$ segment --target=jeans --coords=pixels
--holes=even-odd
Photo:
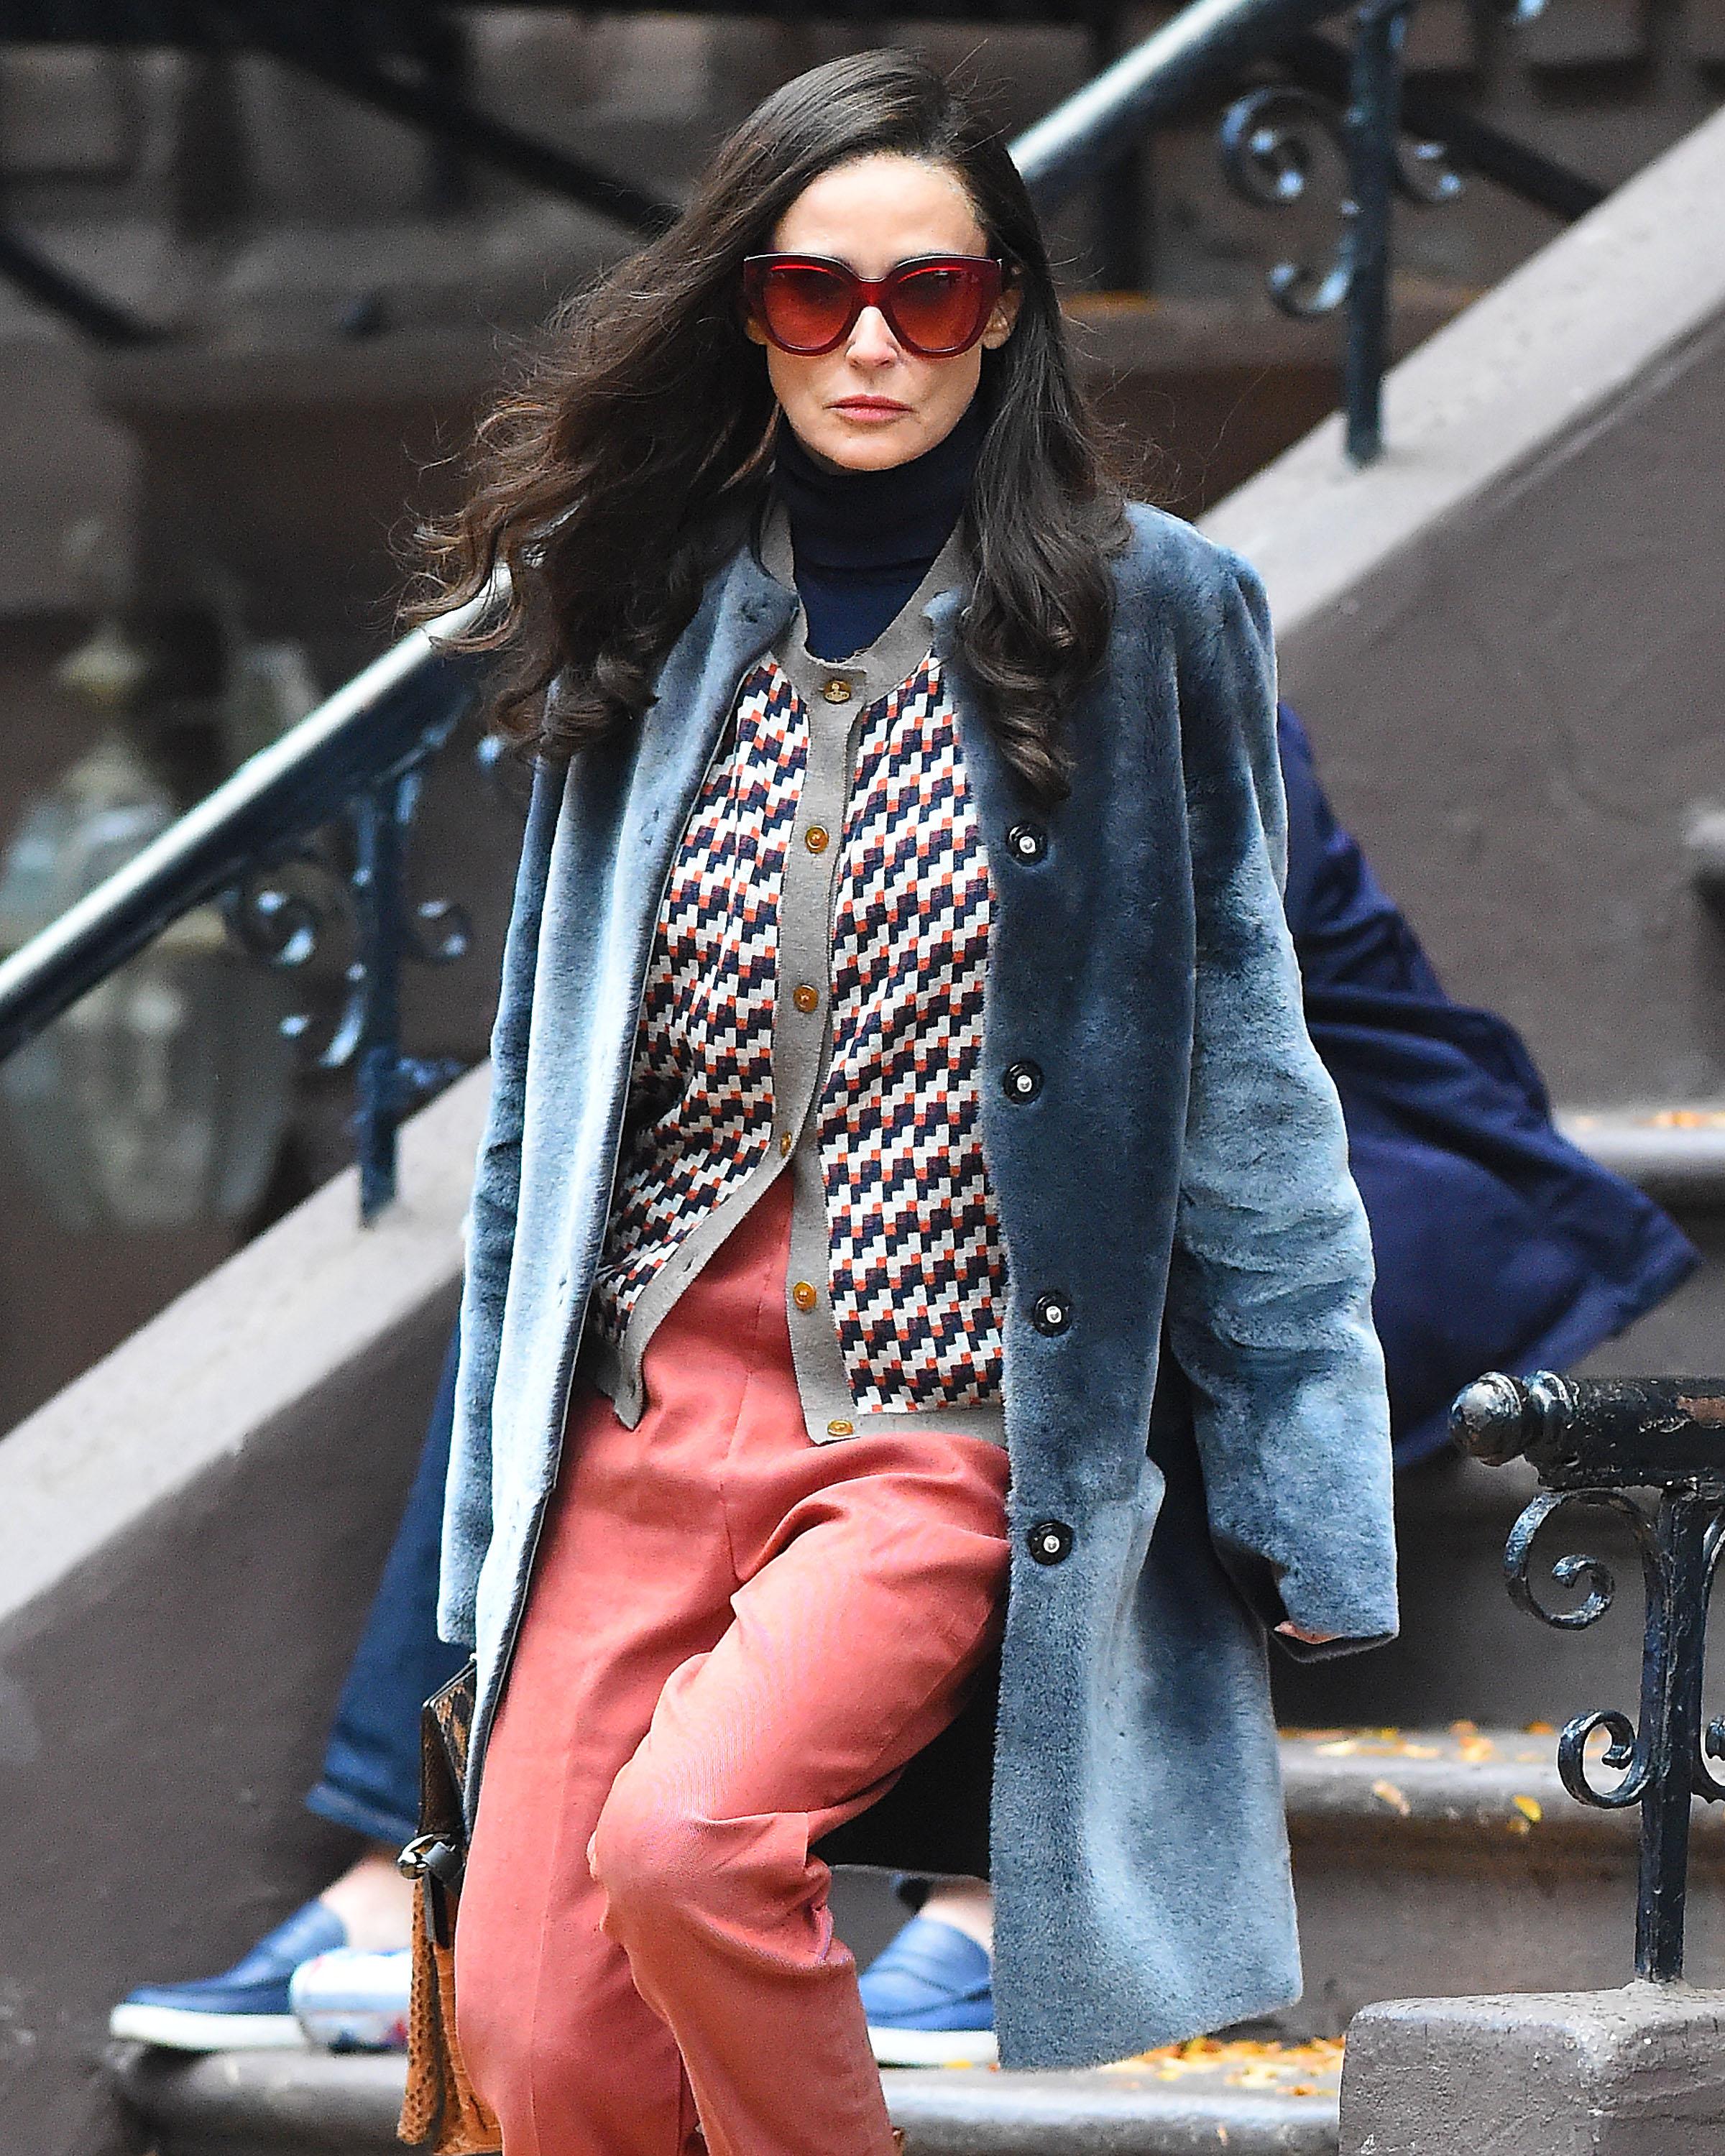
[[[311,1811],[373,1840],[400,1847],[417,1831],[419,1775],[419,1710],[423,1702],[452,1676],[467,1659],[467,1650],[440,1642],[435,1629],[442,1516],[452,1430],[459,1328],[450,1343],[414,1481],[360,1642],[337,1705],[320,1779],[306,1799]]]

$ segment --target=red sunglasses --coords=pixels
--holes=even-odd
[[[842,263],[814,256],[779,254],[746,257],[742,266],[744,289],[752,317],[772,343],[785,352],[809,357],[830,352],[846,339],[865,308],[877,307],[896,339],[908,351],[924,358],[954,357],[980,340],[1002,292],[1003,265],[994,258],[960,255],[918,257],[900,263],[880,280],[865,280]]]

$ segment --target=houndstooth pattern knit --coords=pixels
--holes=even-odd
[[[772,1034],[777,973],[780,886],[808,752],[808,716],[786,675],[769,660],[747,677],[737,696],[729,750],[716,760],[691,814],[661,910],[638,1030],[631,1078],[629,1124],[603,1256],[595,1283],[592,1318],[603,1338],[619,1341],[639,1293],[689,1232],[751,1173],[769,1145],[773,1116]]]
[[[814,1113],[829,1219],[830,1303],[851,1399],[860,1413],[951,1409],[999,1403],[1003,1365],[999,1319],[1005,1270],[980,1142],[978,1071],[992,895],[979,829],[965,782],[955,712],[934,659],[863,714],[836,868],[830,980],[832,1057]],[[594,1303],[594,1323],[606,1339],[620,1341],[639,1296],[680,1242],[759,1166],[773,1138],[772,1046],[782,885],[809,747],[809,717],[787,676],[770,660],[752,672],[738,695],[732,744],[709,775],[685,831],[662,910],[637,1037],[628,1133]]]
[[[992,894],[977,818],[965,783],[955,714],[937,662],[930,658],[908,682],[865,714],[844,834],[833,944],[833,1056],[817,1115],[831,1241],[830,1285],[834,1320],[855,1405],[862,1411],[963,1407],[999,1401],[1003,1363],[998,1314],[1004,1279],[999,1229],[981,1148],[978,1074]]]

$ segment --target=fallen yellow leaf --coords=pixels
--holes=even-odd
[[[1371,1794],[1380,1801],[1404,1818],[1411,1813],[1411,1804],[1406,1796],[1396,1785],[1387,1779],[1380,1778],[1371,1785]]]

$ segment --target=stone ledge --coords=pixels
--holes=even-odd
[[[906,2130],[907,2156],[1195,2156],[1223,2149],[1238,2156],[1331,2156],[1337,2146],[1337,2098],[1332,2088],[1312,2095],[1230,2085],[1226,2066],[1198,2067],[1169,2082],[1152,2070],[1122,2066],[1079,2073],[1017,2074],[964,2069],[886,2072],[882,2076],[893,2120]]]
[[[1717,1210],[1725,1206],[1725,1116],[1711,1102],[1686,1106],[1606,1108],[1561,1111],[1557,1119],[1562,1134],[1608,1168],[1622,1176],[1668,1207],[1687,1211]]]
[[[400,1199],[368,1229],[359,1226],[354,1171],[347,1171],[191,1289],[17,1429],[0,1448],[0,1784],[17,1862],[0,1914],[0,1967],[5,1970],[7,2147],[116,2156],[124,2144],[95,2058],[115,1994],[146,1976],[169,1982],[221,1967],[340,1869],[345,1838],[304,1811],[335,1699],[399,1514],[450,1333],[461,1265],[460,1229],[485,1106],[484,1071],[458,1082],[403,1129]]]
[[[1635,1983],[1615,1991],[1387,2001],[1365,2010],[1356,2023],[1346,2071],[1341,2142],[1345,2156],[1717,2156],[1725,2124],[1725,1994],[1695,1990],[1682,1984]]]
[[[1074,2073],[1017,2074],[974,2069],[891,2070],[882,2076],[893,2120],[906,2130],[908,2156],[1335,2156],[1338,2102],[1332,2076],[1312,2095],[1230,2085],[1230,2061],[1182,2061],[1176,2079],[1136,2066]],[[259,2051],[193,2059],[131,2050],[116,2056],[116,2071],[128,2102],[157,2131],[158,2156],[401,2156],[394,2130],[404,2074],[400,2059]]]
[[[1556,1732],[1471,1728],[1464,1724],[1441,1731],[1335,1729],[1284,1732],[1281,1747],[1291,1838],[1296,1851],[1330,1845],[1430,1859],[1433,1844],[1447,1843],[1459,1854],[1486,1850],[1524,1852],[1530,1864],[1563,1856],[1633,1869],[1639,1836],[1639,1811],[1593,1810],[1575,1803],[1563,1789],[1556,1768]],[[1691,1859],[1698,1866],[1714,1867],[1725,1859],[1725,1819],[1710,1806],[1697,1806],[1693,1821]]]
[[[1715,115],[1420,346],[1385,382],[1387,454],[1360,470],[1342,457],[1340,415],[1328,421],[1204,518],[1208,535],[1246,554],[1266,580],[1281,643],[1296,647],[1307,629],[1339,607],[1358,607],[1366,580],[1382,578],[1394,562],[1417,586],[1434,534],[1512,489],[1658,375],[1690,341],[1711,334],[1725,298],[1725,265],[1713,241],[1721,163],[1725,160],[1725,117]]]

